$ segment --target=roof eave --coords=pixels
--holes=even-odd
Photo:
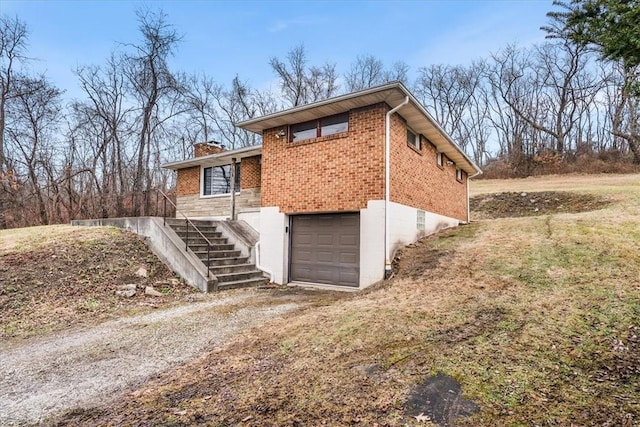
[[[232,158],[241,159],[246,157],[250,157],[262,154],[262,145],[256,145],[233,150],[225,151],[209,155],[197,157],[179,161],[165,163],[160,166],[163,168],[173,170],[177,170],[202,165],[213,166],[230,163]]]

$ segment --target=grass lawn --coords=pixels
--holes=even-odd
[[[501,192],[573,191],[606,198],[609,203],[595,211],[483,220],[425,239],[402,252],[394,279],[341,300],[295,313],[256,329],[133,392],[114,406],[78,409],[52,422],[62,425],[190,425],[305,426],[309,425],[426,426],[434,423],[406,408],[407,395],[426,379],[440,372],[459,380],[465,397],[481,408],[477,414],[455,420],[459,426],[582,426],[586,425],[635,426],[640,424],[640,175],[600,176],[587,175],[509,180],[476,181],[470,184],[474,195]]]

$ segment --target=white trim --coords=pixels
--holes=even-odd
[[[406,129],[407,131],[415,136],[415,142],[417,143],[417,147],[415,144],[410,144],[408,140],[408,137],[406,143],[413,148],[418,151],[421,152],[422,147],[421,134],[420,134],[415,131],[409,126],[407,124]]]
[[[228,164],[208,165],[204,164],[200,165],[200,174],[199,178],[200,184],[199,194],[199,198],[203,199],[207,199],[223,197],[227,196],[227,197],[231,196],[231,192],[206,195],[203,194],[204,188],[204,174],[203,170],[206,168],[221,167],[229,165],[230,167],[231,163],[226,163]],[[236,195],[240,195],[242,189],[240,184],[238,191],[235,192]],[[240,165],[241,161],[237,161],[235,164]],[[240,174],[242,173],[240,169]]]
[[[256,145],[233,150],[225,151],[209,155],[192,158],[184,160],[166,163],[162,164],[161,167],[166,169],[177,170],[202,165],[218,166],[219,165],[230,164],[230,160],[233,156],[238,160],[247,157],[261,156],[262,152],[262,145]]]

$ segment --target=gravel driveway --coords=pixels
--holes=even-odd
[[[205,351],[221,344],[242,330],[299,307],[303,303],[290,299],[282,300],[254,290],[244,290],[228,296],[146,314],[112,321],[84,330],[66,332],[20,344],[0,343],[0,425],[20,425],[36,423],[53,414],[75,407],[107,402],[121,397],[124,392],[159,373],[193,358]]]

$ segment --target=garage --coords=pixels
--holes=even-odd
[[[360,228],[359,213],[337,213],[331,214],[296,215],[291,217],[291,245],[290,268],[290,281],[295,281],[355,287],[359,287],[359,274]]]

